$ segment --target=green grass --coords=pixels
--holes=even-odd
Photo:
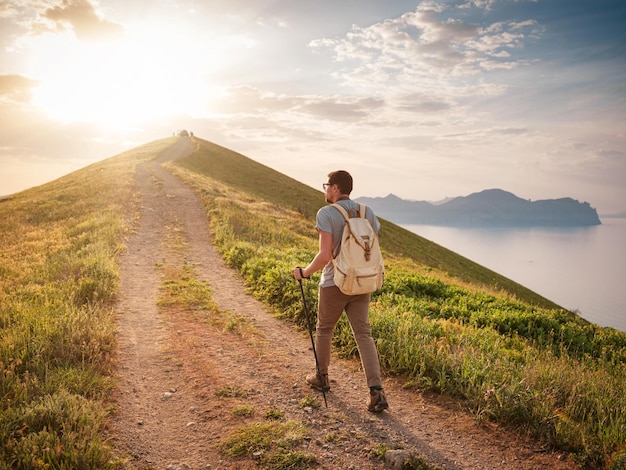
[[[626,334],[611,329],[595,326],[505,278],[383,220],[381,240],[387,268],[385,285],[373,296],[371,312],[372,329],[385,372],[403,378],[407,386],[458,397],[481,420],[491,420],[542,440],[548,446],[569,452],[580,464],[607,468],[624,459],[626,435]],[[283,176],[241,156],[201,141],[197,152],[171,167],[198,191],[206,205],[216,246],[230,265],[238,268],[253,295],[273,307],[278,315],[304,327],[299,288],[289,272],[293,266],[306,264],[318,250],[313,216],[323,202],[322,193]],[[357,350],[346,319],[339,322],[334,338],[334,345],[343,356],[356,358]],[[311,311],[316,312],[317,276],[303,285]]]
[[[321,402],[313,395],[305,395],[300,401],[299,399],[298,405],[300,408],[304,408],[308,407],[316,409],[321,407]]]
[[[248,391],[236,385],[230,385],[221,387],[215,392],[217,396],[221,397],[236,398],[248,398]]]
[[[132,180],[135,165],[171,144],[172,139],[153,143],[66,176],[52,183],[14,195],[0,201],[0,468],[24,469],[43,468],[121,468],[120,462],[112,454],[103,432],[111,409],[106,396],[114,385],[110,376],[114,336],[113,308],[119,281],[119,272],[116,258],[123,249],[123,240],[133,216]]]
[[[273,421],[269,422],[252,422],[244,425],[230,432],[222,441],[220,447],[225,454],[233,458],[244,457],[258,459],[262,468],[271,469],[298,469],[310,468],[315,461],[315,456],[298,450],[297,449],[303,441],[307,431],[306,427],[301,423],[294,421],[280,422]]]
[[[429,464],[420,457],[412,454],[410,454],[407,460],[402,464],[401,469],[404,470],[442,470],[441,467],[435,466]],[[395,447],[390,447],[386,445],[380,444],[373,448],[370,452],[371,455],[381,460],[384,460],[386,452],[399,449]]]
[[[235,406],[232,410],[233,415],[241,417],[250,417],[254,415],[255,411],[254,405],[244,404],[243,405],[239,405]]]
[[[404,380],[405,385],[457,397],[481,420],[491,420],[541,439],[545,444],[571,453],[582,465],[624,469],[626,433],[626,334],[592,325],[511,281],[384,220],[380,241],[387,261],[386,285],[372,297],[371,323],[385,372]],[[114,384],[111,379],[114,324],[113,311],[119,280],[117,261],[135,214],[131,187],[135,164],[154,157],[175,140],[164,139],[0,201],[0,468],[122,468],[104,437],[109,404],[106,397]],[[322,193],[228,150],[200,140],[195,154],[169,166],[198,191],[204,201],[216,245],[228,263],[239,269],[250,290],[286,320],[305,327],[299,288],[289,269],[307,263],[318,249],[313,217],[323,201]],[[223,451],[231,455],[260,456],[267,469],[312,464],[312,457],[296,450],[302,428],[277,421],[244,427],[225,441]],[[192,270],[163,267],[166,275],[160,298],[163,307],[212,310],[210,287],[195,278]],[[341,321],[334,337],[335,347],[345,357],[355,356],[356,348],[347,322]],[[303,284],[311,312],[316,312],[317,288],[317,277]],[[225,317],[221,320],[226,331],[246,332],[243,319]],[[277,436],[278,447],[261,440],[263,433]],[[236,451],[237,441],[250,443]],[[232,387],[222,392],[231,395],[238,391]]]
[[[285,414],[281,411],[277,409],[271,408],[266,411],[264,415],[264,418],[268,420],[279,420],[283,418]]]
[[[184,266],[181,268],[166,266],[163,269],[163,281],[159,288],[161,290],[157,303],[161,307],[176,307],[190,311],[195,310],[202,310],[211,312],[215,312],[219,309],[212,297],[212,290],[208,284],[204,281],[197,279],[195,274],[189,266]]]

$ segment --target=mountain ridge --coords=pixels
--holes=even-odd
[[[569,197],[533,201],[520,198],[511,192],[496,188],[473,193],[467,196],[459,196],[435,203],[424,201],[412,201],[403,199],[393,194],[382,197],[359,197],[356,201],[369,205],[379,215],[397,223],[476,227],[519,227],[542,226],[568,227],[601,225],[601,222],[596,210],[587,202],[581,202]]]

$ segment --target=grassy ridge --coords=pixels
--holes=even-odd
[[[110,377],[111,355],[114,345],[113,303],[118,288],[119,274],[116,258],[123,248],[122,244],[132,212],[132,185],[135,163],[151,158],[174,141],[167,139],[88,167],[51,183],[15,195],[0,201],[0,468],[23,469],[66,468],[79,469],[120,467],[102,435],[108,412],[106,397],[113,384]]]
[[[257,200],[265,201],[299,213],[308,218],[313,217],[324,202],[323,193],[242,155],[201,139],[195,139],[202,144],[202,151],[180,161],[179,165],[197,173],[207,175]],[[380,238],[382,249],[391,254],[410,258],[420,264],[442,270],[459,279],[473,283],[479,283],[494,289],[502,289],[529,303],[548,308],[557,308],[557,305],[534,292],[476,263],[388,221],[381,219],[382,227]],[[326,171],[320,171],[320,187],[330,169]]]
[[[380,240],[388,260],[386,285],[372,298],[371,321],[385,371],[405,378],[407,385],[460,397],[479,419],[490,419],[537,437],[550,446],[571,452],[583,466],[621,468],[626,465],[626,397],[626,334],[610,329],[597,327],[495,275],[387,222]],[[308,262],[318,249],[312,216],[322,203],[321,193],[287,178],[279,178],[273,170],[253,162],[246,171],[246,158],[201,142],[198,152],[178,162],[176,171],[199,191],[206,205],[217,245],[231,265],[238,268],[255,295],[275,308],[278,314],[303,325],[298,288],[290,274],[291,267]],[[335,345],[346,357],[357,353],[348,324],[341,321],[334,337]],[[316,280],[304,284],[309,303],[316,306]],[[280,187],[288,188],[288,197],[278,192]],[[233,160],[235,171],[227,164]]]

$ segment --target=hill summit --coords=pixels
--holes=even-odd
[[[597,211],[586,202],[582,203],[569,197],[565,198],[533,201],[522,199],[512,193],[499,189],[490,189],[464,196],[452,198],[441,203],[405,200],[391,194],[383,198],[374,198],[362,197],[357,200],[370,206],[381,216],[399,224],[419,224],[474,227],[515,227],[548,226],[572,227],[577,226],[591,226],[601,224]]]

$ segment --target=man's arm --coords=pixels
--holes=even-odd
[[[332,233],[323,231],[319,230],[319,251],[307,267],[302,268],[302,274],[299,267],[293,269],[292,273],[297,281],[304,277],[308,277],[312,274],[324,268],[332,258]]]

